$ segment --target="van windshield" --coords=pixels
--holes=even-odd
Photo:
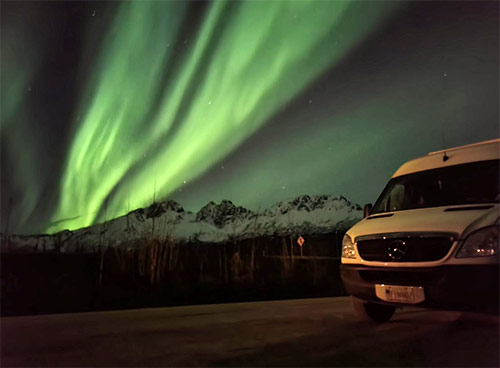
[[[421,208],[456,205],[492,203],[499,202],[499,166],[500,160],[488,160],[434,169],[405,175],[391,179],[375,204],[371,214]]]

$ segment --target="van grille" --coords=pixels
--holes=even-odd
[[[360,238],[356,239],[358,251],[362,259],[369,261],[390,262],[417,262],[434,261],[444,258],[449,251],[454,241],[454,234],[426,235],[418,234],[395,236],[391,234],[390,236],[382,236],[375,238]]]

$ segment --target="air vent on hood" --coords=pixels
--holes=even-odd
[[[374,215],[367,217],[368,220],[371,219],[381,218],[390,217],[394,215],[393,213],[388,213],[390,214],[384,214]]]
[[[466,211],[473,210],[484,210],[489,209],[495,207],[492,205],[480,205],[476,206],[470,206],[458,207],[448,208],[443,211],[445,212]]]

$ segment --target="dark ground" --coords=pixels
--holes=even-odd
[[[430,311],[414,308],[399,310],[390,322],[383,324],[361,322],[355,317],[349,297],[338,297],[267,302],[241,303],[71,314],[1,318],[2,366],[192,366],[396,366],[499,367],[499,321],[497,316],[458,312]]]

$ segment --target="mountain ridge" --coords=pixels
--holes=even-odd
[[[19,250],[72,252],[81,251],[94,251],[104,246],[117,245],[127,246],[135,240],[147,238],[182,243],[193,241],[212,243],[263,236],[279,236],[293,234],[309,235],[326,233],[346,229],[362,218],[362,210],[359,205],[352,203],[343,196],[325,195],[301,195],[289,200],[280,201],[260,212],[254,212],[241,206],[236,206],[231,200],[222,200],[219,204],[211,200],[197,212],[186,211],[180,204],[172,200],[154,203],[147,207],[134,210],[127,214],[105,222],[76,230],[66,230],[50,235],[45,234],[35,235],[10,235],[8,241],[2,241],[2,251]]]

